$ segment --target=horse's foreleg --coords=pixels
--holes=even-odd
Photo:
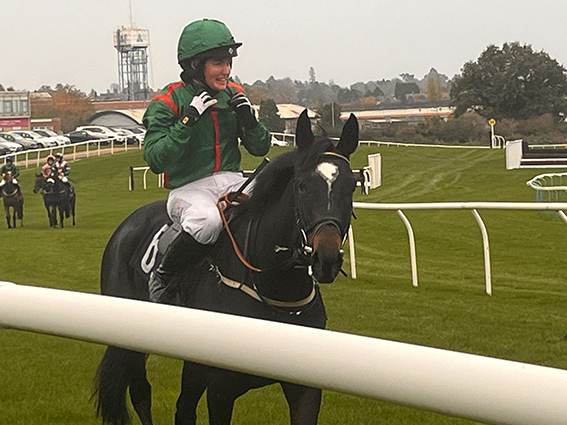
[[[207,401],[210,425],[230,425],[232,417],[234,405],[236,399],[247,392],[251,387],[250,383],[251,377],[240,373],[227,371],[220,371],[209,384],[207,391]]]
[[[318,417],[320,409],[322,392],[320,389],[294,384],[281,382],[281,385],[288,403],[290,411],[291,425],[316,425],[318,421]]]
[[[60,206],[59,205],[58,211],[59,209],[60,226],[62,228],[64,228],[64,208]]]
[[[177,401],[177,407],[175,415],[175,425],[195,425],[197,420],[196,410],[199,401],[206,389],[206,375],[207,367],[189,362],[184,362],[182,378],[181,392]]]

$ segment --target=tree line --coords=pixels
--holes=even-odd
[[[347,87],[340,87],[331,80],[327,83],[317,81],[314,68],[310,68],[309,81],[270,78],[250,84],[244,83],[236,76],[235,80],[244,87],[252,103],[260,106],[260,119],[273,131],[282,131],[284,124],[277,112],[277,103],[291,103],[314,109],[320,114],[322,125],[333,132],[332,123],[339,127],[341,110],[351,110],[404,107],[411,105],[452,105],[455,109],[454,118],[447,123],[430,120],[408,129],[391,125],[373,129],[369,135],[385,139],[394,138],[403,139],[469,142],[473,140],[486,139],[488,118],[495,118],[499,124],[499,133],[508,138],[521,136],[525,138],[545,136],[547,142],[565,141],[565,115],[567,111],[567,70],[544,51],[534,51],[530,45],[513,42],[501,46],[489,45],[475,61],[466,62],[458,75],[450,78],[434,69],[420,79],[409,73],[400,74],[398,78],[355,83]],[[61,117],[63,130],[67,131],[82,123],[94,112],[90,97],[73,86],[58,84],[55,89],[44,85],[37,91],[47,91],[52,95],[53,103],[31,103],[32,118]]]

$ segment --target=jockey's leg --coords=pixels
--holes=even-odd
[[[21,192],[21,188],[16,178],[14,178],[13,177],[12,182],[16,188],[16,189],[18,193],[19,194],[23,193]]]
[[[150,276],[149,284],[150,301],[157,302],[161,302],[165,300],[164,294],[169,286],[172,279],[175,275],[191,269],[201,262],[205,257],[212,245],[208,245],[200,243],[192,236],[185,232],[181,232],[169,246],[159,266]]]
[[[6,180],[4,179],[3,178],[0,182],[0,187],[2,187],[6,184]]]
[[[216,205],[217,200],[220,196],[241,186],[245,179],[240,173],[221,172],[172,190],[169,195],[167,207],[168,213],[173,221],[181,225],[183,232],[172,242],[159,267],[150,277],[149,285],[150,291],[150,300],[158,302],[175,274],[192,269],[202,261],[218,238],[223,228],[223,224]]]

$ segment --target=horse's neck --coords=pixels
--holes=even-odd
[[[312,290],[312,281],[307,272],[306,268],[298,268],[294,260],[296,253],[301,247],[301,239],[295,217],[293,195],[289,189],[278,202],[267,206],[260,211],[254,211],[241,216],[231,225],[231,229],[240,250],[251,266],[261,269],[262,272],[252,271],[238,258],[230,240],[226,236],[219,243],[218,258],[221,270],[234,279],[239,279],[243,276],[244,283],[257,285],[263,294],[268,297],[283,300],[295,300],[303,297],[305,292]]]

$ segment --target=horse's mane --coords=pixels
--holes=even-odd
[[[273,161],[256,177],[252,196],[235,209],[234,213],[237,217],[243,214],[255,214],[265,207],[279,201],[288,185],[296,173],[315,167],[320,156],[323,152],[330,151],[335,151],[332,141],[326,138],[317,138],[313,144],[305,150],[296,148],[292,151],[283,154],[279,156]]]

